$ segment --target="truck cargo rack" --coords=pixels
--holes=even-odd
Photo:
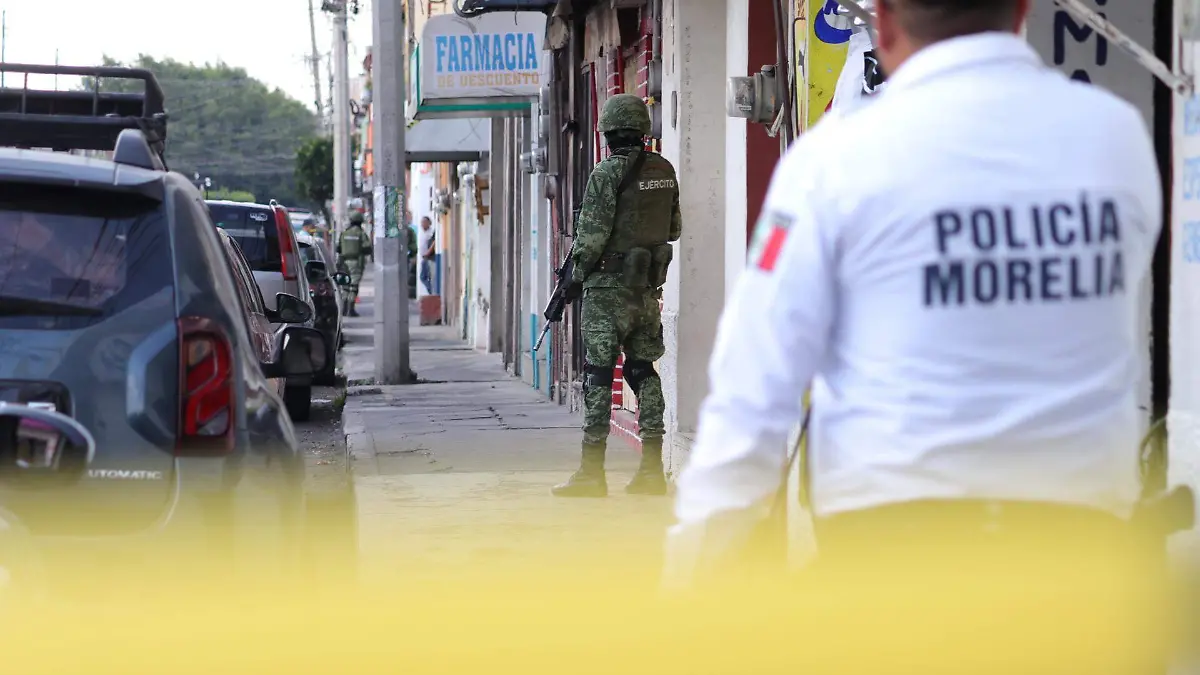
[[[126,129],[139,131],[159,161],[163,160],[167,130],[167,117],[163,92],[153,73],[146,69],[108,66],[92,67],[0,63],[0,72],[23,74],[23,85],[19,87],[0,87],[0,146],[23,148],[41,148],[59,151],[84,150],[115,151],[118,139]],[[36,89],[29,88],[29,75],[58,75],[92,77],[88,90],[65,91]],[[141,92],[101,92],[101,82],[106,79],[139,80],[144,84]]]

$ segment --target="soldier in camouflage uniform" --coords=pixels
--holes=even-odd
[[[672,254],[672,242],[680,239],[682,226],[676,172],[667,159],[643,149],[645,137],[651,133],[649,110],[638,96],[623,94],[608,99],[601,114],[599,129],[605,136],[612,155],[597,165],[590,175],[576,227],[572,256],[574,264],[567,299],[583,298],[582,329],[586,355],[582,460],[580,469],[552,492],[563,497],[602,497],[607,495],[604,462],[611,415],[611,392],[617,358],[624,351],[624,377],[637,397],[643,453],[640,468],[626,490],[630,494],[666,495],[662,456],[665,404],[661,383],[653,364],[665,353],[659,302]]]
[[[338,241],[337,252],[340,261],[345,263],[346,268],[351,277],[351,282],[346,289],[343,304],[349,306],[343,308],[345,313],[353,317],[358,316],[356,309],[359,286],[363,274],[365,257],[371,253],[372,247],[370,242],[362,227],[364,220],[362,212],[355,212],[350,215],[350,224],[342,234]]]

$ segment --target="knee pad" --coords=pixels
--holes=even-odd
[[[623,371],[625,381],[628,382],[635,395],[640,395],[640,390],[643,383],[647,380],[653,377],[659,377],[652,362],[641,360],[630,360],[625,363]]]
[[[585,391],[592,388],[598,388],[611,390],[614,377],[614,373],[615,365],[605,366],[601,366],[590,364],[585,364],[585,370],[584,387]]]

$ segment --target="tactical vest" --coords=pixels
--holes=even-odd
[[[362,239],[364,234],[362,228],[358,226],[351,226],[344,231],[340,240],[341,256],[347,259],[356,259],[362,256]]]
[[[670,261],[669,239],[674,206],[678,192],[677,178],[673,166],[659,154],[647,151],[641,169],[617,199],[615,223],[596,271],[584,286],[623,286],[635,288],[659,288],[665,281],[666,269]],[[633,168],[638,149],[619,149],[608,161],[620,162],[622,166],[618,176]]]

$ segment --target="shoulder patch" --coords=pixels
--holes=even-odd
[[[761,270],[769,272],[774,269],[794,220],[791,216],[777,211],[768,211],[763,213],[756,227],[752,241],[749,257],[752,263]]]

